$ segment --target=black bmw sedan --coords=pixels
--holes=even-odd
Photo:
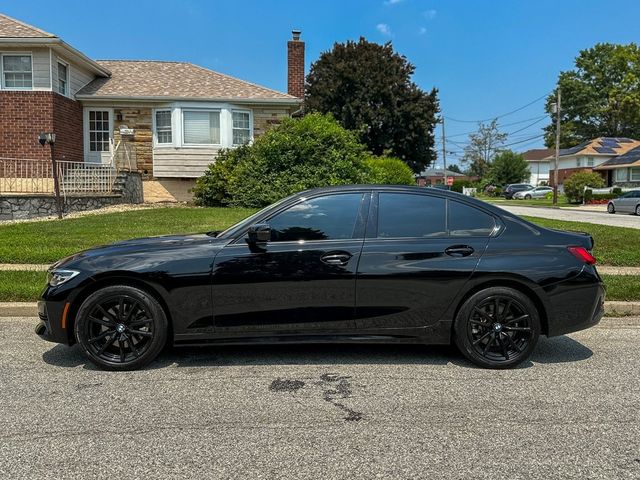
[[[468,359],[484,368],[512,368],[530,356],[540,335],[555,336],[596,325],[603,314],[604,289],[591,252],[594,243],[590,235],[543,229],[492,205],[448,191],[410,187],[364,185],[326,188],[302,192],[277,202],[223,232],[129,240],[81,252],[52,265],[39,308],[40,321],[35,332],[46,340],[72,345],[77,342],[92,362],[108,370],[138,369],[152,361],[168,342],[177,346],[196,345],[303,342],[387,342],[441,344],[454,343]]]

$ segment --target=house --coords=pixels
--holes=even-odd
[[[631,181],[633,167],[625,163],[616,165],[614,159],[621,157],[640,146],[640,141],[628,138],[610,137],[601,137],[581,143],[574,147],[560,150],[558,166],[558,184],[562,185],[564,180],[576,172],[583,171],[596,171],[602,175],[608,186],[621,183],[627,183]],[[555,158],[553,154],[545,158],[550,161],[550,178],[549,182],[552,186],[554,182],[554,172]],[[617,180],[617,170],[621,170],[619,178],[627,178],[624,182]],[[636,179],[638,175],[634,169],[633,175]]]
[[[146,178],[165,179],[189,179],[192,183],[215,158],[220,149],[246,144],[299,109],[304,88],[304,45],[297,30],[288,44],[288,93],[284,93],[185,62],[161,61],[93,60],[55,35],[0,13],[0,158],[51,161],[50,149],[40,147],[37,136],[42,132],[56,133],[55,154],[58,160],[103,164],[114,162],[120,151],[125,150],[134,156],[137,170]]]
[[[640,145],[629,150],[625,153],[616,157],[610,159],[598,166],[593,169],[606,176],[608,186],[635,187],[640,187]]]
[[[548,184],[549,180],[550,161],[548,157],[554,155],[554,149],[530,149],[522,153],[524,159],[528,162],[530,171],[530,177],[528,181],[529,185],[538,186],[542,184]]]
[[[443,185],[445,182],[445,169],[428,168],[416,175],[416,181],[419,186],[424,186]],[[473,181],[477,180],[477,177],[472,177],[456,172],[450,170],[446,170],[446,176],[454,181],[466,180]]]

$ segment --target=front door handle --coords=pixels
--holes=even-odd
[[[455,257],[465,257],[474,254],[474,249],[467,245],[454,245],[445,249],[445,253],[450,256]]]
[[[338,265],[343,266],[347,264],[352,256],[352,254],[345,252],[329,252],[321,256],[321,260],[325,263],[331,265]]]

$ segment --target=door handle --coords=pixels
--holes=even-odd
[[[445,253],[450,256],[455,257],[465,257],[470,255],[474,253],[474,249],[472,247],[465,245],[455,245],[449,247],[445,249]]]
[[[327,264],[332,265],[339,265],[343,266],[347,264],[352,256],[352,254],[345,252],[330,252],[321,256],[321,261]]]

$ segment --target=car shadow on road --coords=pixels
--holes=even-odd
[[[221,346],[168,348],[153,362],[146,369],[166,368],[170,366],[181,367],[210,367],[268,365],[352,365],[356,364],[413,365],[444,365],[451,364],[466,368],[478,368],[469,362],[452,346],[430,346],[410,344],[301,344],[297,345],[269,345]],[[566,335],[549,339],[542,337],[530,360],[524,362],[517,368],[529,368],[537,363],[550,364],[576,362],[587,359],[594,354],[589,348]],[[99,369],[90,363],[78,346],[69,347],[57,345],[43,353],[43,359],[46,363],[57,367],[70,368],[83,367],[90,370]]]

